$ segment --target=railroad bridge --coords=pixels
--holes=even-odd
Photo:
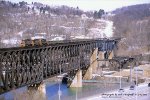
[[[65,41],[53,42],[48,45],[28,47],[21,47],[5,48],[1,48],[0,51],[0,94],[11,90],[14,89],[25,86],[29,86],[40,83],[44,80],[58,75],[64,73],[68,73],[69,79],[73,79],[71,80],[70,81],[70,87],[81,87],[82,85],[82,79],[91,79],[92,77],[92,73],[96,72],[97,62],[98,64],[97,59],[111,59],[113,55],[113,51],[116,47],[118,42],[121,39],[87,39],[87,40]]]

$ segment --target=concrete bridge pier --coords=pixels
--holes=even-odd
[[[82,70],[79,70],[76,74],[70,86],[71,87],[82,87]]]
[[[102,75],[102,69],[101,65],[102,67],[104,63],[105,66],[109,66],[109,61],[104,61],[105,59],[105,52],[101,51],[100,50],[99,52],[97,47],[93,52],[90,58],[90,65],[88,69],[86,71],[84,76],[83,77],[84,80],[88,80],[92,79],[92,74],[95,73],[100,73],[98,74]],[[76,74],[70,86],[71,87],[82,87],[82,72],[80,69]],[[112,59],[113,57],[113,52],[112,50],[109,54],[108,59]],[[98,60],[102,60],[103,61],[98,61]]]
[[[109,61],[103,61],[107,58],[105,58],[105,53],[107,52],[103,51],[98,51],[98,48],[96,48],[93,52],[90,59],[90,65],[85,74],[83,78],[84,80],[88,80],[92,79],[92,75],[93,73],[97,73],[101,75],[102,75],[102,67],[103,65],[108,67],[109,65]],[[112,59],[114,56],[114,52],[112,51],[111,50],[108,56],[108,59]]]
[[[98,59],[100,60],[104,60],[105,58],[105,51],[98,51]]]
[[[98,60],[97,62],[98,56],[98,48],[96,48],[93,52],[90,58],[90,65],[85,74],[83,77],[84,80],[88,80],[92,79],[92,74],[97,72],[98,64]]]
[[[83,76],[83,80],[88,80],[92,79],[92,66],[90,66],[86,71],[85,75]]]
[[[96,73],[97,71],[98,63],[97,59],[98,61],[98,48],[96,48],[93,52],[90,59],[90,66],[92,69],[92,73]]]
[[[105,58],[105,52],[101,51],[100,50],[98,55],[99,65],[97,66],[103,66],[104,64],[107,68],[109,66],[109,62],[108,59],[113,59],[114,55],[114,52],[113,51],[109,51],[109,53],[108,58]]]
[[[103,51],[98,51],[98,61],[99,59],[98,64],[98,73],[96,73],[102,76],[103,76],[102,71],[102,67],[104,66],[108,66],[107,61],[103,61],[105,60],[105,53],[107,52]]]
[[[109,55],[108,59],[112,59],[114,56],[114,51],[112,50]]]

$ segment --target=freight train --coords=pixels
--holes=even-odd
[[[26,39],[21,41],[20,46],[20,47],[24,47],[35,46],[40,46],[48,44],[47,43],[46,39],[40,38],[42,39]]]

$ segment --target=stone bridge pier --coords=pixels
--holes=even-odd
[[[77,71],[77,72],[74,78],[75,79],[73,79],[71,84],[70,87],[82,87],[82,70],[81,70]]]
[[[114,51],[110,51],[108,55],[108,58],[105,57],[106,53],[105,51],[99,51],[97,47],[92,53],[90,59],[90,64],[87,68],[85,72],[85,74],[82,74],[83,71],[80,69],[76,74],[73,80],[72,81],[71,85],[69,86],[72,87],[82,87],[82,79],[87,80],[93,79],[92,78],[92,74],[94,74],[98,73],[102,75],[102,70],[101,66],[105,63],[107,67],[109,65],[109,61],[106,61],[106,59],[112,59],[114,55],[113,52]],[[98,67],[99,66],[101,67]],[[85,76],[82,76],[83,75]]]

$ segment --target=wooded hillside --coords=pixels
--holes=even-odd
[[[121,37],[123,38],[120,44],[120,49],[122,53],[128,52],[129,55],[132,55],[145,53],[149,51],[150,39],[150,4],[140,4],[142,5],[137,5],[125,7],[118,9],[112,12],[116,15],[113,18],[114,26],[115,28],[114,33],[115,31],[114,36]]]

